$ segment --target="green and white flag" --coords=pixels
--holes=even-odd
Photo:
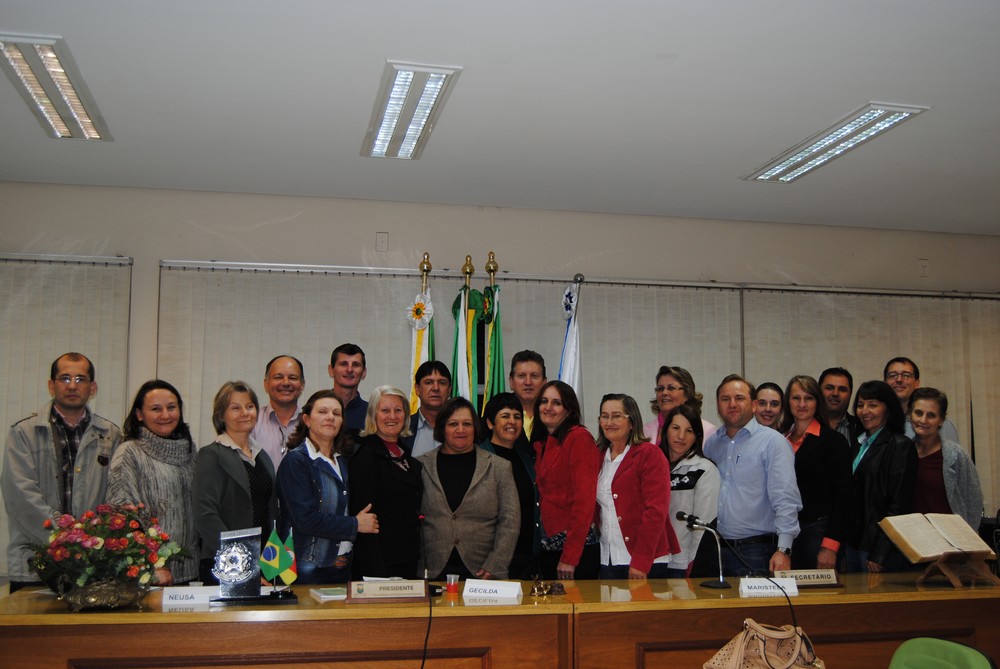
[[[500,286],[495,284],[485,288],[483,292],[483,318],[485,325],[485,350],[486,354],[483,402],[483,408],[494,395],[504,391],[505,378],[504,369],[504,358],[499,298]]]
[[[452,368],[453,383],[452,396],[465,397],[477,408],[477,394],[479,382],[478,373],[478,359],[477,350],[478,346],[477,325],[482,316],[483,306],[483,295],[479,291],[463,285],[452,307],[452,313],[456,320],[455,343],[453,351]]]

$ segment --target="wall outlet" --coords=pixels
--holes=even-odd
[[[389,236],[387,232],[376,232],[376,252],[387,252],[388,248],[388,240]]]
[[[919,277],[924,278],[930,277],[930,265],[928,259],[918,259],[918,267]]]

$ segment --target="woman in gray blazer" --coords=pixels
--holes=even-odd
[[[213,424],[218,434],[216,441],[200,449],[197,456],[193,483],[196,521],[201,541],[200,579],[209,583],[217,582],[211,572],[220,541],[219,532],[256,527],[262,528],[262,543],[268,537],[277,517],[277,497],[275,487],[275,470],[269,456],[250,436],[256,422],[259,405],[256,394],[249,385],[241,381],[229,381],[220,388],[213,401]]]
[[[520,509],[510,464],[503,459],[475,446],[481,441],[480,424],[469,400],[457,396],[447,403],[437,417],[434,438],[443,445],[419,457],[423,467],[424,563],[425,573],[439,581],[447,574],[457,574],[463,578],[506,578],[520,528]]]

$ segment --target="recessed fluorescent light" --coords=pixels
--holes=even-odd
[[[397,61],[387,61],[381,82],[380,89],[361,151],[362,156],[414,159],[419,158],[444,104],[462,69],[458,67],[427,65]]]
[[[883,133],[927,109],[926,107],[870,102],[835,124],[795,146],[744,178],[749,181],[783,183],[789,183]]]
[[[98,140],[110,141],[111,137],[75,66],[73,60],[62,38],[18,35],[0,35],[0,63],[19,92],[48,133],[55,138]]]

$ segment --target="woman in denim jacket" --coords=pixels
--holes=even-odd
[[[353,543],[358,533],[378,533],[378,522],[369,505],[355,516],[348,515],[349,480],[344,453],[351,443],[344,430],[343,405],[331,389],[313,393],[305,405],[295,430],[288,442],[288,451],[276,475],[283,530],[292,531],[299,583],[339,583],[348,581]]]

